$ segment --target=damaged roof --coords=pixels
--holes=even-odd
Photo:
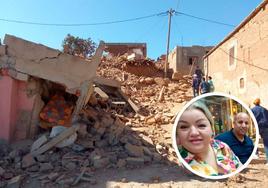
[[[0,56],[0,67],[5,68],[16,70],[17,72],[33,76],[51,81],[62,84],[62,85],[66,86],[68,92],[75,93],[76,89],[80,87],[84,82],[92,82],[92,81],[96,74],[96,70],[99,64],[104,47],[104,43],[100,42],[99,48],[97,49],[95,54],[91,61],[87,60],[83,58],[67,54],[55,49],[50,48],[46,46],[32,42],[10,35],[5,35],[4,42],[6,46],[6,50],[5,55]]]

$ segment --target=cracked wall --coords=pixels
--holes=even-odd
[[[104,47],[102,40],[91,61],[78,57],[63,53],[57,50],[51,48],[9,35],[6,35],[4,41],[4,45],[0,45],[0,114],[1,130],[0,137],[10,141],[15,137],[19,139],[23,139],[34,134],[34,127],[38,123],[37,121],[41,106],[39,93],[29,96],[29,88],[27,88],[31,82],[30,77],[40,78],[46,80],[65,86],[67,92],[73,94],[80,93],[73,115],[77,115],[85,103],[86,99],[91,93],[89,92],[96,74],[96,70],[99,64]]]

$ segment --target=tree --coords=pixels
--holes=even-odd
[[[79,56],[83,56],[84,58],[88,58],[92,56],[94,53],[96,49],[96,43],[91,40],[91,38],[86,39],[78,38],[80,37],[75,37],[70,34],[67,34],[67,35],[63,41],[62,45],[63,49],[63,52],[73,55]]]

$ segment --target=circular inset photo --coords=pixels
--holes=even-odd
[[[215,92],[202,95],[195,98],[185,105],[181,111],[177,115],[173,129],[173,145],[180,162],[189,170],[193,173],[204,178],[215,179],[221,179],[229,177],[239,172],[247,167],[253,157],[256,156],[257,147],[259,139],[259,133],[256,120],[250,109],[241,101],[235,97],[227,94]]]

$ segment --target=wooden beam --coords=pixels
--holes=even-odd
[[[72,115],[72,119],[74,120],[80,112],[83,107],[84,106],[87,99],[89,99],[92,93],[90,92],[90,88],[94,85],[90,82],[84,81],[86,82],[83,82],[81,87],[80,88],[80,95],[76,103],[76,105],[74,111]]]
[[[96,87],[95,86],[94,91],[101,96],[101,98],[105,99],[109,99],[109,96],[102,90],[98,87]]]
[[[124,94],[121,90],[122,89],[118,89],[118,91],[122,96],[129,104],[133,110],[137,113],[139,113],[140,109],[135,103]]]
[[[38,149],[32,152],[32,156],[37,156],[45,152],[53,147],[57,144],[73,134],[79,129],[79,125],[75,125],[77,126],[73,126],[67,129],[57,136],[55,137],[50,141],[46,144],[42,146]]]
[[[165,88],[167,87],[163,86],[161,89],[158,100],[158,102],[160,102],[164,100],[164,96]]]

